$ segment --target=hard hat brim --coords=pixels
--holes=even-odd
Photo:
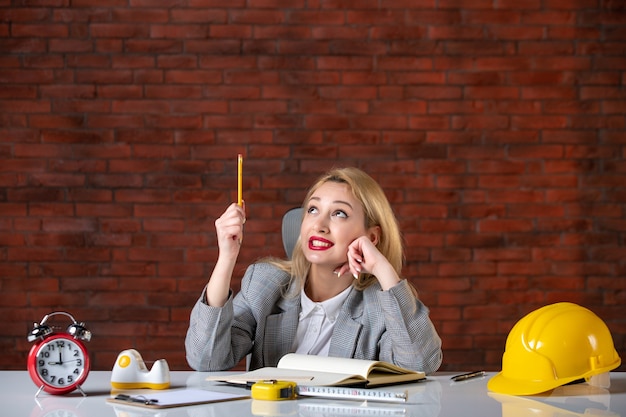
[[[488,382],[488,390],[498,393],[513,395],[534,395],[548,391],[577,380],[580,377],[566,378],[557,380],[539,381],[528,381],[515,379],[515,380],[507,378],[500,372],[492,377]]]
[[[584,375],[566,378],[562,378],[543,381],[531,381],[507,378],[502,371],[495,375],[488,381],[487,386],[489,390],[497,393],[513,395],[533,395],[543,393],[578,380],[587,380],[594,375],[598,375],[607,372],[607,373],[621,365],[621,358],[617,357],[613,363],[603,368],[599,368],[589,372]]]

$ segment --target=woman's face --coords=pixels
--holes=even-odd
[[[362,205],[352,194],[348,185],[344,183],[326,182],[315,191],[304,207],[305,211],[300,232],[302,249],[307,260],[313,264],[324,265],[334,269],[345,263],[347,259],[348,246],[357,238],[367,233],[365,226],[365,217]]]

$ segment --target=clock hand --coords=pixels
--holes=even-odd
[[[59,359],[57,362],[53,362],[51,361],[47,363],[50,365],[62,365],[64,362],[62,357],[62,353],[63,352],[59,351]]]

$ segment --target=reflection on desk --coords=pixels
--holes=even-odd
[[[87,398],[77,392],[62,396],[54,396],[44,393],[35,398],[36,388],[25,371],[0,371],[0,398],[3,414],[8,416],[51,417],[204,417],[291,416],[311,417],[316,416],[384,416],[449,417],[456,416],[513,417],[626,417],[626,373],[612,373],[611,388],[604,389],[584,384],[564,386],[544,394],[525,397],[517,397],[489,392],[486,387],[488,379],[494,374],[490,373],[483,377],[460,382],[449,381],[452,373],[442,373],[430,376],[424,382],[384,388],[388,390],[409,391],[409,401],[403,404],[341,400],[326,400],[318,398],[301,398],[297,400],[272,402],[248,399],[238,401],[156,410],[107,403],[106,399],[111,396],[110,371],[92,371],[83,387]],[[242,388],[222,385],[218,383],[206,381],[206,377],[215,374],[193,372],[173,371],[171,375],[172,389],[191,387],[226,392],[238,393],[247,392]],[[135,395],[139,391],[126,391]]]
[[[550,392],[530,397],[517,397],[489,392],[488,395],[502,404],[502,417],[526,416],[532,410],[533,416],[540,417],[548,416],[569,417],[581,416],[590,417],[619,417],[617,410],[611,408],[611,395],[610,390],[585,384],[577,384],[559,387]]]
[[[320,417],[333,416],[411,416],[436,417],[440,415],[441,403],[441,385],[439,381],[424,381],[418,384],[402,385],[402,389],[407,391],[410,400],[406,403],[389,403],[311,398],[301,399],[297,401],[268,401],[252,400],[251,409],[251,414],[255,416],[265,416],[269,417],[280,416]]]

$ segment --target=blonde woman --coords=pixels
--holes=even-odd
[[[218,239],[219,253],[217,262],[206,287],[192,311],[185,343],[188,363],[194,369],[201,371],[229,370],[250,353],[250,369],[276,365],[281,357],[289,352],[385,361],[430,374],[437,370],[442,360],[441,341],[429,317],[429,310],[420,301],[414,288],[401,275],[403,256],[402,240],[396,218],[382,189],[367,173],[355,168],[341,168],[326,173],[311,187],[304,200],[300,236],[293,251],[292,260],[266,259],[249,266],[242,280],[240,292],[235,296],[230,289],[232,275],[242,240],[245,210],[236,204],[231,204],[215,223]]]

